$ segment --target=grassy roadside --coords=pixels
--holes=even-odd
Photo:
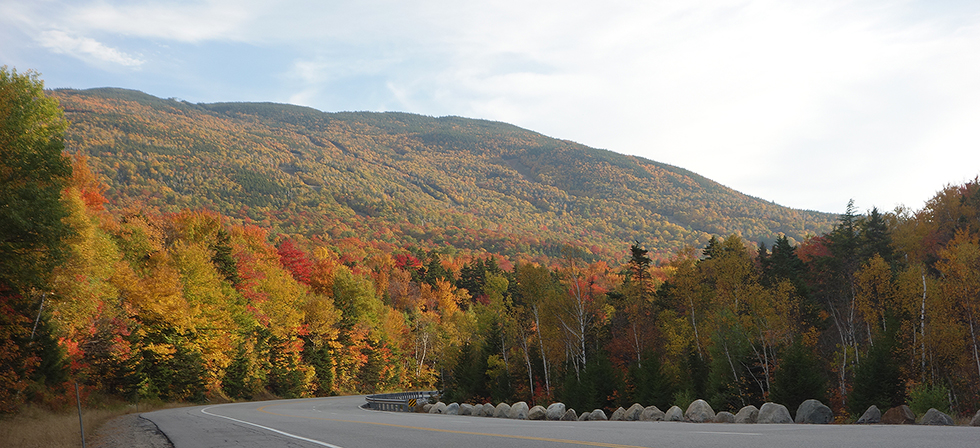
[[[40,406],[28,405],[15,415],[0,416],[0,445],[5,446],[28,448],[73,448],[82,446],[77,411],[73,408],[67,412],[56,412]],[[89,444],[96,431],[108,421],[116,417],[137,412],[135,405],[120,403],[93,409],[82,409],[82,419],[84,423],[86,440]],[[141,403],[138,412],[145,412],[161,409],[183,406],[188,404],[151,403],[153,404]]]

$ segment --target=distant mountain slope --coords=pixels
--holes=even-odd
[[[689,171],[656,162],[559,140],[503,123],[454,117],[437,118],[401,113],[326,113],[304,107],[266,103],[195,104],[157,98],[134,90],[104,89],[54,91],[72,124],[68,137],[68,149],[91,155],[93,169],[107,177],[111,189],[106,195],[119,206],[148,206],[164,211],[203,207],[280,232],[335,240],[349,237],[401,246],[436,247],[449,244],[458,248],[507,253],[554,253],[563,243],[576,243],[595,253],[621,254],[636,239],[658,254],[669,254],[687,245],[702,246],[711,236],[738,233],[752,241],[771,241],[782,232],[796,240],[830,230],[835,215],[795,210],[745,195]]]

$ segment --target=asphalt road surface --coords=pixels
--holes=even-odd
[[[878,446],[896,447],[980,447],[980,427],[957,427],[861,425],[731,424],[664,422],[577,422],[535,421],[375,411],[359,408],[365,401],[363,396],[227,404],[163,410],[141,415],[155,423],[170,439],[176,448],[221,447],[268,448],[275,447],[445,447],[476,448],[587,446],[623,448],[632,447],[738,447],[753,448],[780,447],[849,447],[862,448]]]

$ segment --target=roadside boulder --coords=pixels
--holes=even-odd
[[[560,420],[566,411],[566,406],[562,403],[553,403],[548,406],[547,411],[547,420]]]
[[[795,423],[808,424],[827,424],[833,422],[833,412],[829,407],[823,404],[819,400],[813,399],[809,399],[800,404],[796,412]]]
[[[436,403],[429,409],[428,413],[433,414],[445,414],[447,409],[447,405],[441,401]]]
[[[649,406],[644,409],[640,416],[640,421],[663,421],[665,417],[665,413],[655,406]]]
[[[735,423],[749,424],[753,424],[757,422],[759,413],[759,409],[752,405],[747,405],[742,408],[736,413],[735,418]]]
[[[471,404],[465,403],[464,404],[460,404],[459,415],[474,415],[475,406]]]
[[[530,409],[527,413],[527,420],[545,420],[547,415],[547,410],[542,406],[536,405]]]
[[[580,421],[588,421],[590,417],[590,413],[588,412],[584,412],[580,415],[579,415],[577,420]]]
[[[915,415],[907,405],[902,405],[900,406],[894,407],[885,412],[881,419],[882,424],[915,424]]]
[[[425,403],[422,407],[422,412],[425,413],[429,413],[434,405],[430,403]]]
[[[508,418],[514,419],[527,420],[528,418],[528,412],[529,408],[526,402],[520,401],[512,405],[508,413]]]
[[[876,405],[871,405],[862,415],[856,422],[856,424],[876,424],[881,422],[882,415],[881,412]]]
[[[643,406],[635,402],[630,408],[626,410],[625,414],[624,419],[628,421],[636,421],[640,420],[640,416],[644,410]]]
[[[612,414],[609,418],[610,421],[624,421],[625,419],[626,410],[624,408],[620,407],[619,406]]]
[[[480,415],[484,417],[493,417],[495,413],[496,407],[490,403],[484,403],[482,407],[482,411]]]
[[[674,405],[666,412],[664,417],[664,421],[683,421],[684,417],[683,412],[678,406]]]
[[[577,421],[578,417],[575,410],[570,408],[566,410],[564,414],[558,419],[561,421]]]
[[[691,403],[688,407],[684,415],[685,419],[688,421],[698,423],[714,421],[715,413],[708,403],[702,399],[698,399]]]
[[[594,409],[589,415],[588,420],[593,421],[604,421],[608,419],[605,413],[600,409]]]
[[[725,411],[720,411],[722,412],[717,413],[714,419],[714,422],[719,423],[735,423],[735,415],[729,412]]]
[[[920,424],[925,425],[948,426],[955,426],[955,423],[949,415],[934,408],[930,408],[923,417]]]
[[[767,402],[760,409],[758,415],[757,423],[764,424],[770,424],[793,423],[793,419],[785,406],[777,403]]]
[[[444,412],[444,414],[449,415],[459,415],[460,411],[460,406],[459,404],[454,402],[454,403],[449,404],[446,408]]]
[[[498,404],[495,408],[493,416],[495,418],[508,418],[510,410],[510,405],[502,402]]]
[[[970,426],[979,427],[980,427],[980,411],[979,409],[973,418],[970,423]]]

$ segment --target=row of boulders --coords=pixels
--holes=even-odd
[[[601,408],[579,414],[573,409],[567,409],[563,403],[554,403],[545,408],[541,406],[529,407],[525,401],[512,404],[502,403],[495,406],[489,403],[475,405],[471,404],[444,403],[426,404],[419,407],[419,411],[435,414],[462,415],[530,420],[577,421],[611,420],[616,421],[683,421],[699,423],[711,422],[722,423],[754,423],[769,424],[776,423],[825,424],[832,423],[834,418],[831,409],[817,400],[807,400],[798,407],[794,420],[786,407],[776,403],[764,403],[760,409],[750,405],[744,407],[734,414],[726,411],[715,413],[707,402],[699,399],[692,402],[684,412],[676,405],[663,412],[655,406],[644,407],[635,403],[628,409],[618,408],[609,417]],[[888,410],[884,415],[876,406],[871,406],[856,423],[860,424],[915,424],[915,415],[907,406],[903,405]],[[920,424],[929,425],[955,425],[950,415],[931,408],[923,417]],[[971,426],[980,426],[980,410],[971,422]]]

